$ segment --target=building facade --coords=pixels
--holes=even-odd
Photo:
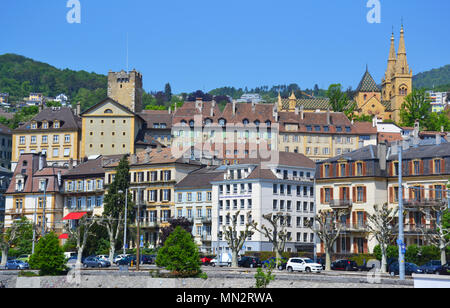
[[[12,149],[12,130],[7,127],[1,124],[0,125],[0,167],[8,169],[11,169]]]
[[[61,193],[62,185],[62,177],[67,170],[59,167],[47,166],[46,158],[45,154],[25,154],[21,155],[9,186],[5,194],[6,198],[5,227],[9,228],[15,220],[25,217],[30,221],[35,222],[39,230],[45,225],[45,232],[53,231],[58,234],[61,234],[63,230],[63,197]]]
[[[42,153],[47,155],[47,164],[54,166],[63,166],[67,167],[71,164],[77,164],[80,160],[81,124],[81,119],[75,115],[71,108],[63,107],[44,108],[39,114],[29,121],[13,131],[12,142],[12,170],[14,171],[21,155],[28,153]]]
[[[286,244],[286,251],[304,251],[313,252],[314,235],[308,227],[308,221],[314,217],[315,212],[314,181],[315,163],[301,154],[280,152],[278,161],[272,163],[258,159],[243,159],[238,164],[225,167],[225,172],[220,180],[212,182],[213,187],[212,194],[213,201],[212,236],[213,253],[224,252],[230,252],[228,245],[224,237],[224,227],[230,227],[234,216],[237,220],[237,233],[244,231],[246,223],[255,222],[259,228],[263,225],[270,226],[269,222],[262,217],[265,215],[282,213],[286,220],[286,229],[290,239]],[[273,251],[273,246],[263,234],[256,232],[245,241],[241,254],[247,251]]]

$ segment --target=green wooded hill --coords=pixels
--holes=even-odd
[[[4,92],[9,93],[11,102],[21,101],[24,97],[28,97],[30,92],[43,93],[45,96],[54,97],[62,93],[68,95],[73,103],[78,101],[82,101],[82,107],[86,107],[106,97],[107,76],[83,71],[75,71],[68,69],[59,69],[45,63],[40,62],[15,54],[5,54],[0,56],[0,92]]]
[[[446,65],[446,66],[417,74],[417,75],[413,76],[413,84],[414,88],[424,88],[430,90],[434,88],[434,90],[443,92],[450,91],[450,65]]]

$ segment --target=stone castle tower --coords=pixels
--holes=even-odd
[[[388,64],[385,76],[382,81],[382,100],[390,102],[390,106],[393,113],[393,120],[396,122],[400,121],[400,110],[405,98],[412,90],[412,78],[413,74],[408,64],[406,52],[404,33],[404,29],[402,24],[400,35],[399,48],[396,55],[395,46],[394,33],[391,37],[391,44],[389,53]]]
[[[108,72],[108,85],[107,96],[116,101],[122,105],[126,107],[135,113],[139,113],[142,111],[143,107],[142,103],[143,87],[142,75],[134,69],[128,73],[122,70],[121,72]]]

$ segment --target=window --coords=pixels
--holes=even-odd
[[[55,121],[53,125],[53,128],[57,129],[55,128],[60,128],[60,123],[57,121]]]
[[[278,200],[273,200],[273,210],[277,210],[278,206]]]
[[[69,157],[70,155],[70,149],[64,149],[64,157]]]
[[[325,193],[325,200],[324,198],[325,203],[330,203],[331,201],[331,188],[326,188],[324,189]]]
[[[54,135],[53,138],[53,143],[59,143],[59,135]]]
[[[53,158],[58,158],[59,156],[59,149],[53,149]]]
[[[192,202],[192,193],[188,192],[190,193],[187,193],[187,200],[188,202]]]
[[[207,192],[207,201],[210,201],[208,202],[212,201],[212,193],[211,192]]]
[[[42,136],[42,142],[43,144],[47,144],[48,142],[48,136]]]
[[[65,143],[70,143],[71,141],[71,136],[69,135],[65,135]]]
[[[23,145],[25,144],[25,136],[20,136],[19,140],[20,138],[20,144]]]
[[[278,194],[278,185],[277,184],[273,184],[273,194]]]
[[[42,127],[44,129],[48,129],[48,122],[43,122]]]
[[[31,144],[36,144],[37,142],[37,137],[35,136],[31,136]]]
[[[364,187],[357,187],[357,202],[364,202]]]
[[[199,192],[197,194],[197,201],[200,202],[202,201],[202,194],[203,193]]]

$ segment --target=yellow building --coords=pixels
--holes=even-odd
[[[203,165],[198,161],[193,161],[188,158],[172,156],[171,148],[164,148],[162,149],[151,149],[129,156],[130,170],[130,192],[133,197],[133,202],[140,205],[141,210],[140,219],[141,235],[143,235],[145,245],[155,246],[159,241],[159,235],[161,228],[168,226],[169,220],[174,217],[175,205],[175,185],[183,179],[191,172],[200,168]],[[105,185],[106,189],[114,180],[118,161],[114,161],[109,164],[107,163],[103,166],[105,170]]]
[[[388,61],[388,65],[386,71],[385,76],[382,81],[382,100],[385,105],[393,111],[392,118],[395,122],[400,122],[400,110],[405,98],[412,90],[412,78],[413,74],[408,64],[406,52],[404,33],[404,29],[402,24],[400,35],[399,48],[397,54],[395,52],[395,43],[394,34],[392,34]]]
[[[123,105],[110,98],[108,98],[90,108],[81,114],[82,120],[82,134],[81,157],[88,157],[94,155],[118,155],[133,154],[136,152],[135,145],[136,138],[143,125],[144,121],[141,117],[130,110]]]
[[[71,108],[61,107],[56,107],[52,108],[47,108],[43,110],[34,118],[13,131],[12,146],[12,170],[14,171],[21,155],[27,153],[42,153],[46,154],[48,164],[52,166],[63,166],[67,167],[71,164],[77,164],[80,160],[81,121],[79,117],[75,115]]]

